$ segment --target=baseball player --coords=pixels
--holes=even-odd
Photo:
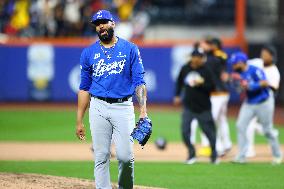
[[[230,62],[234,71],[239,73],[240,79],[240,86],[246,93],[246,99],[243,103],[240,110],[237,121],[238,140],[238,144],[239,150],[233,162],[238,163],[246,163],[246,154],[248,149],[247,130],[249,122],[255,117],[256,117],[263,128],[264,133],[268,140],[272,149],[272,153],[273,157],[272,163],[276,164],[280,164],[282,160],[282,155],[279,144],[278,140],[278,136],[276,131],[273,127],[273,113],[274,107],[271,102],[273,98],[270,98],[271,93],[270,92],[269,84],[263,71],[257,67],[247,64],[247,57],[243,52],[239,52],[232,55]]]
[[[196,155],[194,146],[191,142],[190,138],[191,132],[191,123],[194,118],[196,118],[200,124],[201,129],[209,140],[212,153],[211,154],[211,162],[215,164],[218,163],[217,154],[215,146],[216,142],[216,135],[215,126],[212,115],[211,110],[211,103],[209,98],[210,92],[214,89],[215,85],[211,78],[212,78],[211,73],[204,64],[205,55],[202,49],[196,48],[191,54],[191,60],[187,64],[183,66],[179,74],[178,79],[176,83],[176,93],[174,100],[174,104],[178,105],[182,101],[184,108],[182,116],[182,134],[184,142],[187,146],[189,155],[186,164],[192,164],[196,162]],[[182,94],[182,100],[180,99]]]
[[[271,90],[269,91],[273,94],[271,95],[270,96],[272,105],[274,108],[274,96],[276,95],[277,91],[279,88],[280,78],[280,74],[278,69],[275,64],[276,52],[276,51],[273,46],[266,45],[268,46],[264,46],[261,50],[261,55],[260,53],[261,58],[254,59],[250,60],[248,64],[252,64],[262,68],[264,72]],[[255,156],[254,143],[254,138],[255,132],[256,132],[263,135],[264,133],[262,127],[258,122],[256,118],[254,118],[250,123],[248,127],[248,133],[247,131],[248,141],[248,145],[249,143],[248,150],[246,156],[251,157]]]
[[[230,137],[229,126],[227,118],[227,109],[229,98],[229,94],[226,83],[228,75],[226,70],[227,60],[227,55],[222,49],[222,43],[220,39],[216,38],[208,37],[199,44],[205,50],[207,58],[206,65],[212,73],[213,77],[212,79],[214,80],[216,85],[215,89],[211,92],[210,96],[210,100],[212,105],[212,112],[213,118],[217,127],[217,132],[216,147],[218,155],[222,156],[226,154],[230,150],[232,146],[232,142]],[[201,142],[202,148],[198,151],[198,155],[209,156],[211,152],[208,148],[209,143],[206,137],[202,133],[201,138]],[[197,123],[193,122],[193,127],[195,123]]]
[[[128,189],[133,188],[134,176],[134,167],[133,140],[130,135],[134,128],[135,124],[134,105],[133,107],[132,96],[135,92],[140,109],[140,118],[147,118],[146,101],[146,90],[144,78],[144,70],[141,57],[138,49],[136,45],[114,35],[115,23],[110,12],[106,10],[100,10],[92,16],[91,21],[95,28],[99,38],[95,43],[83,50],[80,60],[81,74],[81,81],[78,96],[77,125],[76,134],[80,140],[85,140],[85,129],[83,123],[83,118],[88,105],[90,102],[89,115],[89,120],[95,159],[95,167],[94,169],[96,182],[96,188],[111,189],[110,175],[109,171],[110,159],[110,144],[111,146],[112,136],[115,144],[116,155],[119,165],[118,184],[119,188]]]

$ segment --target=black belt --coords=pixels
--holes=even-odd
[[[129,100],[130,97],[133,97],[131,96],[129,96],[121,98],[116,98],[102,97],[92,95],[90,96],[104,101],[111,104],[112,103],[121,103]]]

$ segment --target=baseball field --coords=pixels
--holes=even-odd
[[[37,188],[41,189],[52,188],[60,188],[79,189],[93,188],[93,166],[90,133],[88,129],[88,117],[84,118],[87,129],[87,141],[79,142],[75,136],[75,104],[69,104],[7,104],[1,104],[0,109],[0,188],[10,189],[15,188]],[[180,117],[181,109],[169,106],[149,106],[149,115],[153,122],[153,133],[149,144],[143,149],[135,144],[135,182],[136,188],[149,188],[153,187],[177,189],[197,188],[240,189],[254,188],[261,189],[277,189],[284,188],[284,164],[275,166],[271,164],[271,153],[264,136],[256,135],[256,157],[248,159],[248,163],[239,165],[230,163],[236,152],[236,145],[227,156],[221,159],[221,163],[217,165],[210,164],[207,157],[198,157],[198,163],[191,165],[187,165],[182,162],[186,159],[186,147],[181,143],[180,126]],[[284,152],[284,123],[281,116],[284,110],[280,108],[277,112],[276,126],[279,131],[280,141]],[[236,142],[235,118],[237,114],[238,107],[231,107],[229,112],[231,136],[235,145]],[[115,152],[112,148],[111,171],[111,178],[114,184],[117,180],[117,163],[115,159]],[[158,150],[153,142],[159,137],[164,137],[168,144],[165,150]]]

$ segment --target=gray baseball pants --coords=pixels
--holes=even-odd
[[[133,103],[131,98],[127,101],[120,103],[113,103],[111,104],[93,97],[92,96],[90,103],[89,115],[90,127],[92,138],[94,152],[95,164],[94,173],[96,185],[96,189],[111,189],[110,175],[109,171],[110,159],[110,150],[112,139],[115,145],[116,154],[119,164],[118,177],[118,181],[119,189],[132,189],[134,180],[134,163],[133,144],[133,140],[130,135],[135,125],[135,121],[134,108]]]
[[[261,103],[257,104],[249,104],[245,102],[242,105],[238,116],[237,125],[237,129],[238,143],[239,151],[237,157],[236,155],[236,159],[243,160],[245,160],[247,149],[248,151],[248,143],[247,134],[246,136],[248,126],[251,120],[256,116],[259,122],[262,126],[266,137],[267,138],[272,150],[272,153],[273,157],[280,157],[282,156],[278,139],[278,132],[277,130],[273,128],[273,123],[274,107],[275,107],[273,94],[271,93],[268,99],[265,101]]]

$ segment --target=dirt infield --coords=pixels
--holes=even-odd
[[[93,154],[90,143],[47,143],[25,142],[27,143],[19,142],[0,142],[0,160],[31,161],[93,161]],[[187,150],[185,146],[181,143],[169,143],[165,150],[158,150],[154,144],[148,143],[143,150],[138,144],[134,144],[135,161],[145,161],[168,162],[183,162],[187,157]],[[247,159],[248,161],[255,162],[270,162],[272,158],[270,150],[268,145],[265,144],[261,145],[256,145],[256,157]],[[221,158],[221,162],[227,162],[233,159],[237,149],[235,145],[232,149],[225,157]],[[198,161],[203,162],[208,162],[210,158],[206,157],[202,157],[198,156]],[[112,149],[112,159],[115,160],[115,154],[113,146]],[[282,151],[284,151],[284,145],[282,145]],[[197,150],[199,147],[197,145]]]
[[[0,173],[0,188],[3,189],[95,189],[94,182],[90,180],[84,179],[72,178],[53,176],[36,174],[8,173]],[[141,186],[134,186],[134,189],[160,189],[158,188],[149,187]],[[117,185],[113,184],[112,187],[114,189],[118,189]]]

